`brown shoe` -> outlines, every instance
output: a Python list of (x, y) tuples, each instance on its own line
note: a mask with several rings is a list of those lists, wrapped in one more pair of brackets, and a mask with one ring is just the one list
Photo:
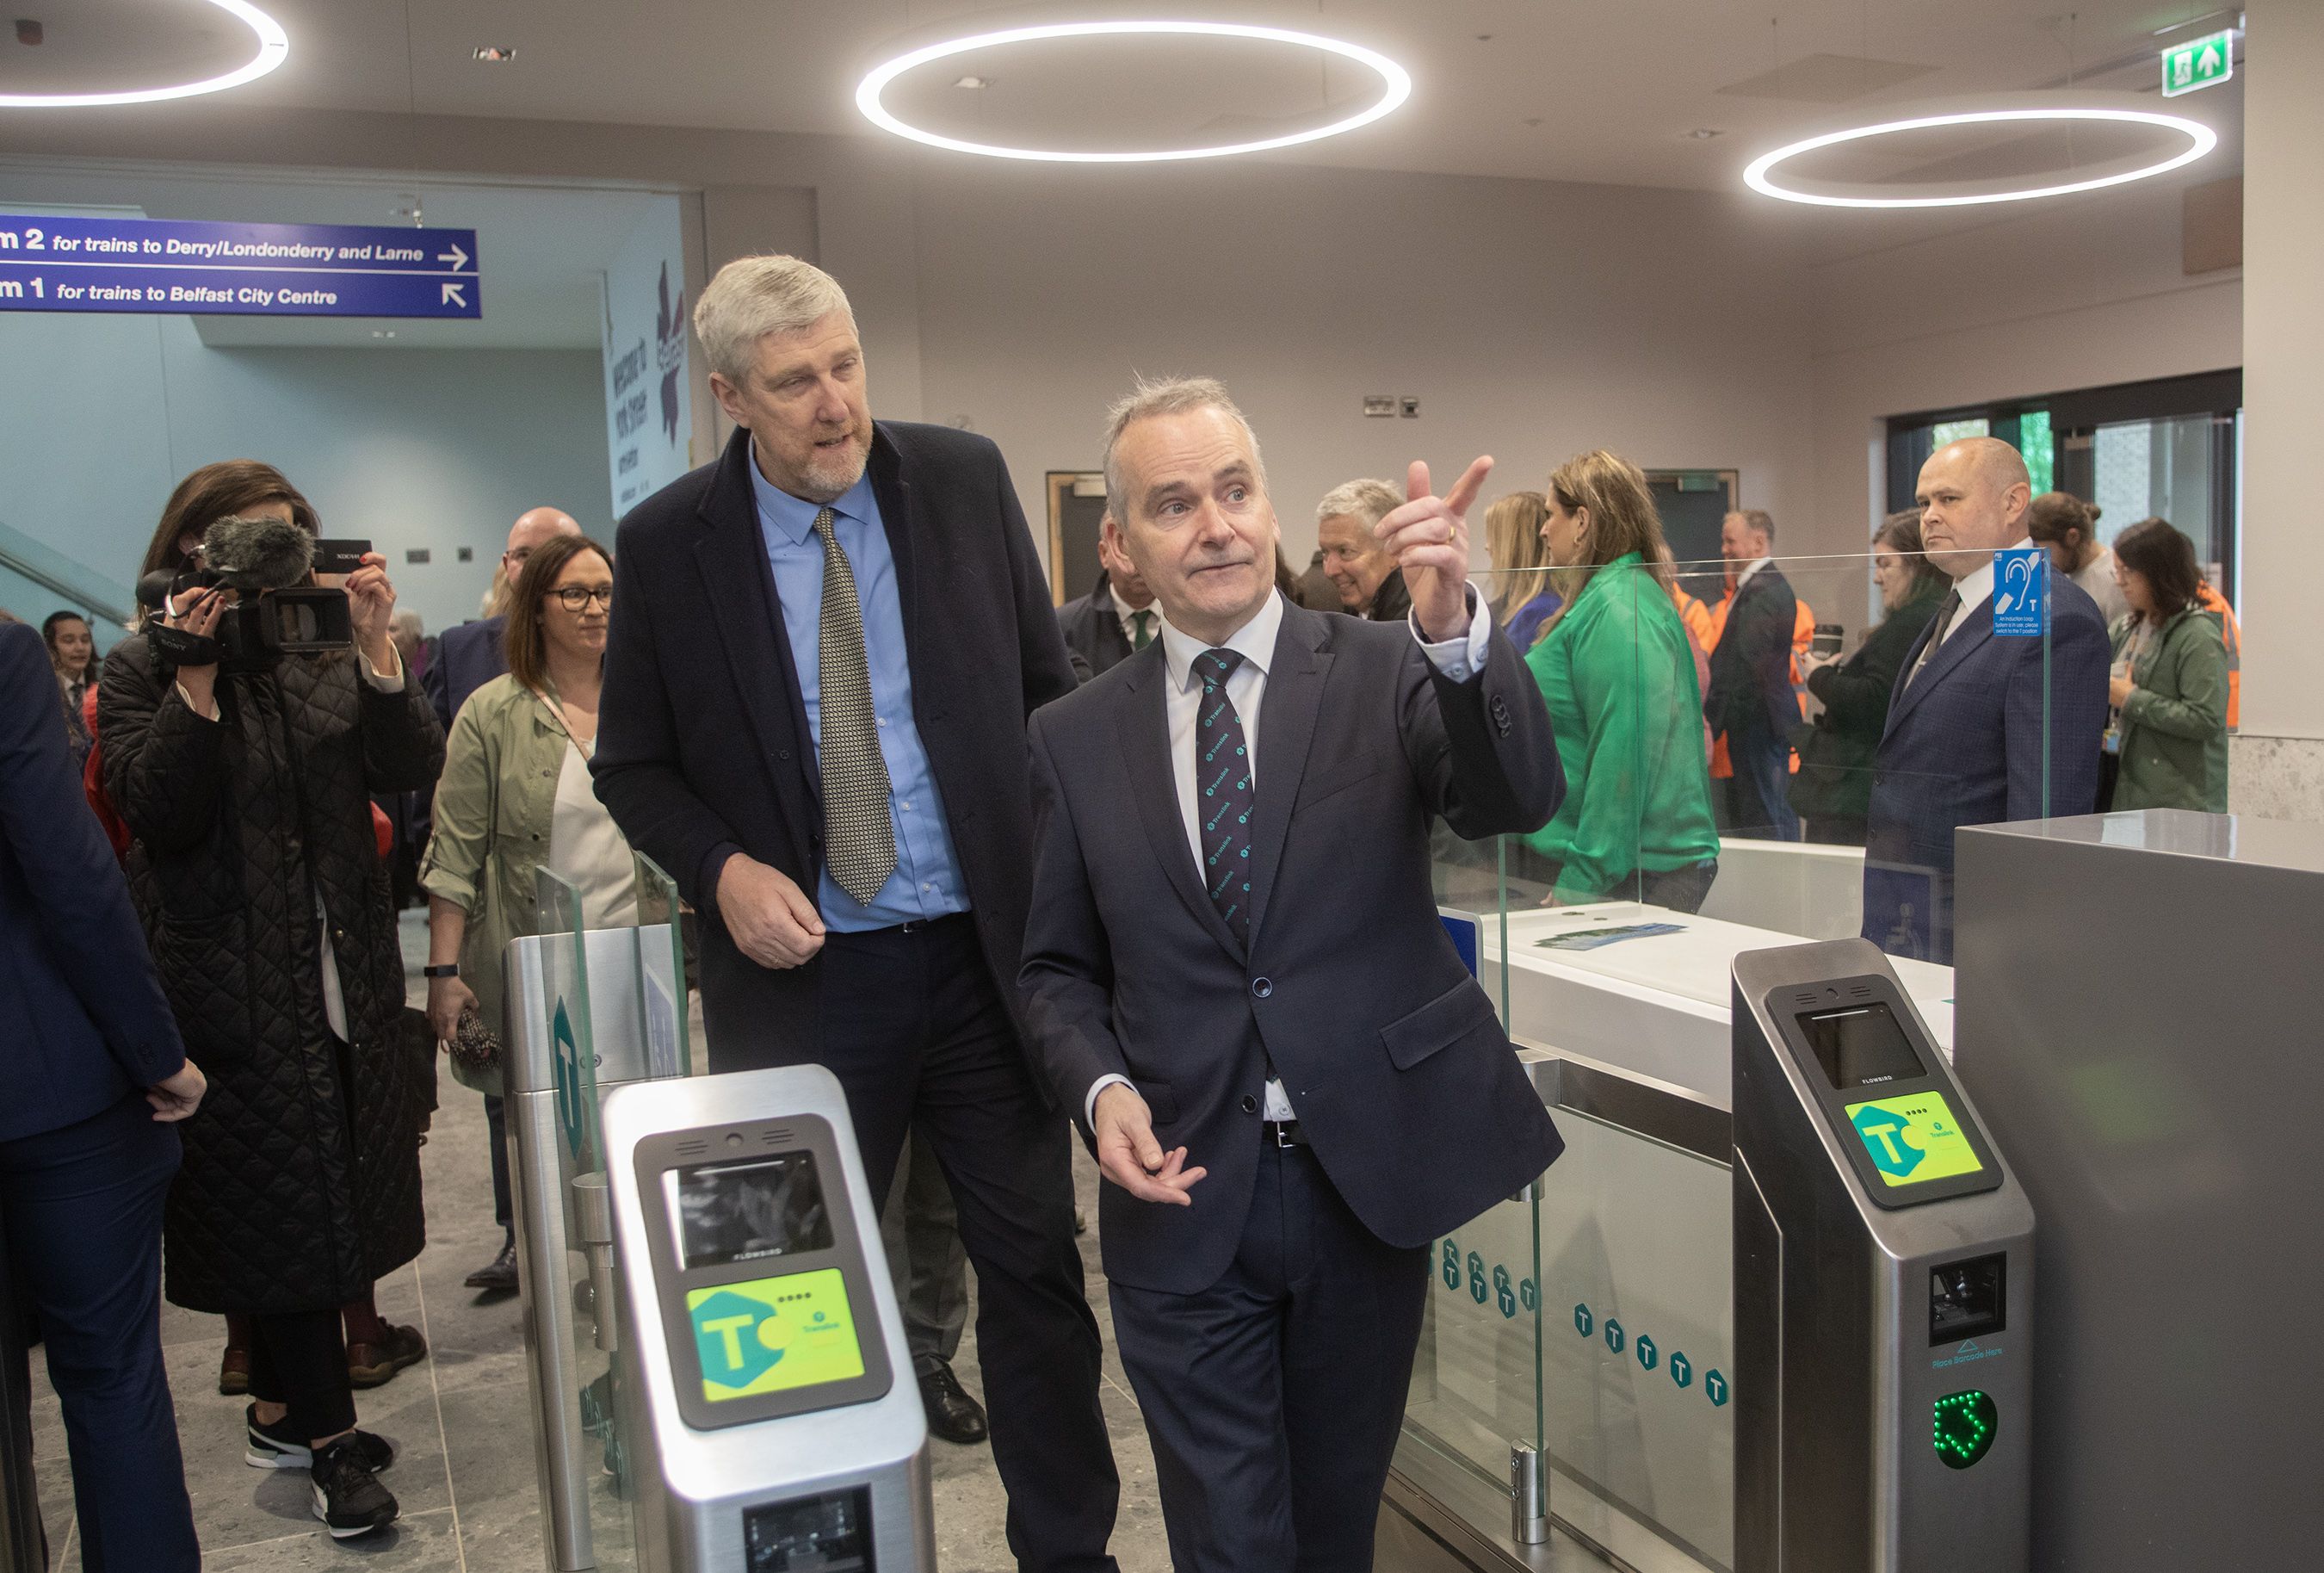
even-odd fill
[(248, 1349), (229, 1345), (223, 1353), (218, 1379), (218, 1393), (229, 1396), (244, 1395), (248, 1393), (250, 1365), (250, 1353)]
[(414, 1327), (383, 1323), (384, 1339), (376, 1343), (350, 1343), (347, 1346), (350, 1383), (356, 1388), (378, 1387), (392, 1379), (398, 1371), (426, 1357), (429, 1351), (425, 1341)]

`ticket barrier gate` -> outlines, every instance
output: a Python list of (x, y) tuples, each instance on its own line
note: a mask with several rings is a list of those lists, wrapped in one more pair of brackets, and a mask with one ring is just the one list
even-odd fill
[(842, 1087), (827, 1070), (809, 1066), (622, 1086), (604, 1102), (604, 1140), (624, 1307), (620, 1379), (641, 1417), (632, 1432), (638, 1567), (647, 1573), (935, 1573), (936, 1560), (927, 1426)]
[(624, 1573), (634, 1565), (625, 1417), (613, 1363), (621, 1334), (613, 1264), (613, 1232), (596, 1123), (602, 1091), (624, 1083), (687, 1074), (685, 984), (679, 949), (669, 923), (579, 931), (577, 896), (544, 871), (541, 902), (569, 930), (513, 940), (504, 955), (505, 1026), (502, 1055), (530, 1403), (548, 1573)]
[(2030, 1567), (2033, 1211), (1886, 960), (1869, 942), (1851, 939), (1743, 953), (1733, 967), (1733, 1182), (1737, 1573), (1806, 1569), (2007, 1573)]

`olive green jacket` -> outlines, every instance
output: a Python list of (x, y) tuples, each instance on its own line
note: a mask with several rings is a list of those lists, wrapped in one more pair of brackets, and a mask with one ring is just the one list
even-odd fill
[[(2167, 622), (2129, 673), (2134, 688), (2120, 714), (2119, 773), (2110, 805), (2116, 810), (2174, 807), (2223, 814), (2227, 810), (2227, 713), (2228, 699), (2228, 665), (2218, 616), (2190, 605)], [(2120, 660), (2136, 626), (2135, 615), (2117, 618), (2109, 630), (2115, 656)]]
[(1555, 894), (1568, 903), (1602, 899), (1637, 871), (1663, 874), (1717, 856), (1719, 841), (1711, 810), (1701, 694), (1689, 637), (1667, 591), (1633, 551), (1595, 570), (1525, 658), (1546, 702), (1568, 785), (1556, 816), (1525, 840), (1535, 851), (1561, 864)]
[[(570, 739), (553, 707), (505, 674), (474, 690), (454, 719), (434, 803), (433, 831), (420, 879), (430, 895), (461, 906), (468, 915), (460, 960), (461, 976), (475, 995), (483, 1020), (506, 1042), (503, 993), (503, 954), (509, 940), (540, 932), (534, 876), (549, 856), (557, 787)], [(500, 1094), (500, 1073), (466, 1073), (454, 1059), (455, 1076), (483, 1092)]]

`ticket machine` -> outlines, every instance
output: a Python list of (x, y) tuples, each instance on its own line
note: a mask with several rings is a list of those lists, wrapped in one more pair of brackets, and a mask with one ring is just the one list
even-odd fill
[(1885, 955), (1860, 939), (1746, 952), (1733, 967), (1733, 1183), (1737, 1573), (1842, 1568), (1877, 1573), (2006, 1573), (2029, 1568), (2034, 1214)]
[(879, 1241), (878, 1224), (839, 1082), (820, 1067), (798, 1067), (622, 1087), (604, 1099), (604, 1131), (626, 1319), (621, 1356), (626, 1393), (636, 1395), (636, 1530), (641, 1573), (935, 1573), (927, 1424)]

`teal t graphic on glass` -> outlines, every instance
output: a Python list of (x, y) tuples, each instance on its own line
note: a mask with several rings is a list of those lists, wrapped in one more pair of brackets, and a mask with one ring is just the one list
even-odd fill
[(1238, 940), (1249, 941), (1250, 822), (1255, 806), (1255, 791), (1243, 724), (1225, 689), (1228, 679), (1244, 658), (1232, 650), (1211, 649), (1195, 657), (1193, 665), (1204, 688), (1194, 744), (1197, 755), (1196, 779), (1202, 789), (1204, 878), (1212, 902)]

